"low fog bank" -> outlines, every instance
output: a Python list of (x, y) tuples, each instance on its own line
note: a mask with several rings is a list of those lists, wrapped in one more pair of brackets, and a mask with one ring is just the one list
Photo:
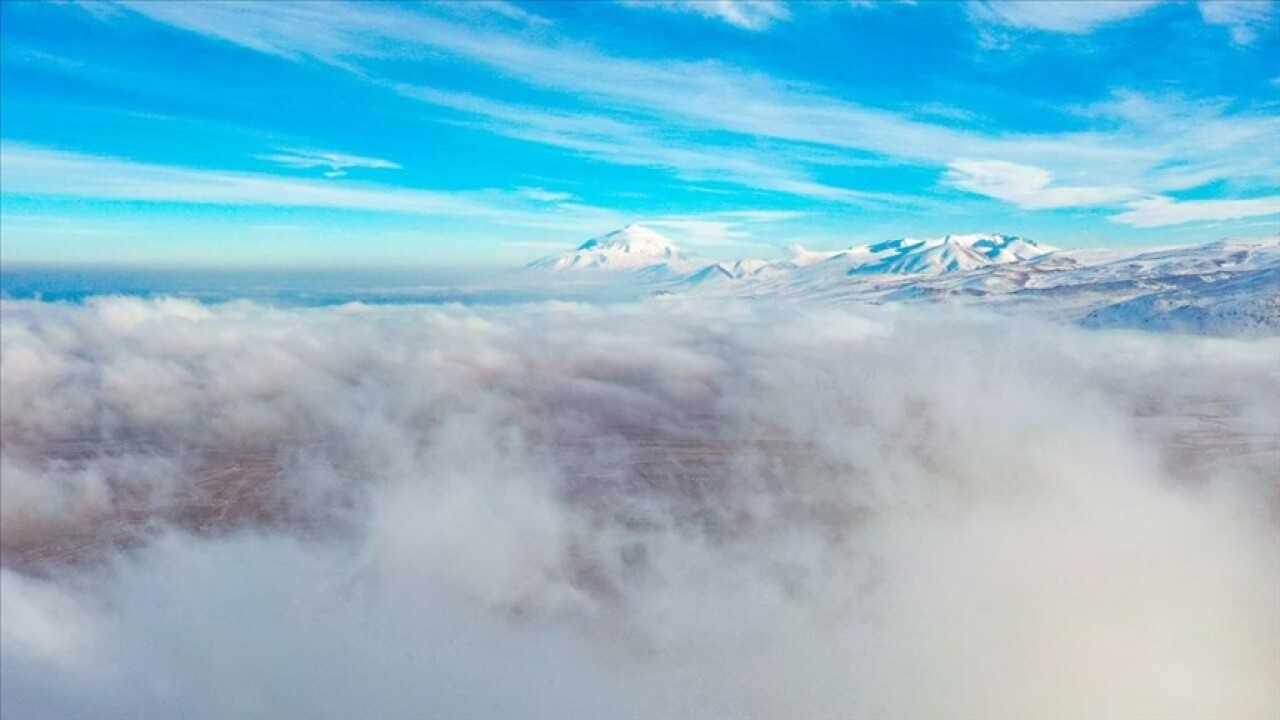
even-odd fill
[(1083, 330), (942, 307), (844, 309), (677, 300), (606, 306), (562, 303), (501, 307), (349, 305), (309, 309), (112, 297), (71, 304), (7, 301), (0, 306), (0, 703), (5, 718), (49, 716), (452, 717), (1277, 717), (1280, 704), (1280, 339), (1217, 339)]
[(532, 275), (506, 266), (457, 268), (420, 267), (386, 268), (175, 268), (135, 266), (79, 266), (7, 264), (0, 268), (0, 301), (82, 302), (98, 296), (119, 295), (150, 300), (175, 298), (207, 303), (247, 300), (283, 307), (323, 307), (356, 302), (373, 305), (462, 303), (492, 305), (524, 304), (558, 300), (604, 303), (630, 302), (653, 293), (655, 289), (641, 277), (607, 275), (587, 277)]

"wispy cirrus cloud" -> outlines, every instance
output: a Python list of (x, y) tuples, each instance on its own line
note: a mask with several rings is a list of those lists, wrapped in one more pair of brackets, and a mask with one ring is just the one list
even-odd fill
[(147, 163), (5, 142), (0, 147), (0, 173), (6, 193), (226, 205), (297, 207), (321, 207), (411, 213), (481, 214), (494, 210), (491, 206), (459, 193), (358, 184), (338, 184), (259, 173), (213, 170)]
[(1141, 228), (1163, 227), (1201, 221), (1222, 221), (1280, 214), (1280, 196), (1244, 199), (1177, 200), (1166, 196), (1154, 196), (1136, 199), (1141, 193), (1133, 188), (1118, 186), (1067, 186), (1056, 184), (1052, 174), (1040, 168), (989, 160), (962, 160), (950, 164), (943, 181), (956, 188), (1010, 203), (1025, 209), (1043, 209), (1085, 207), (1122, 207), (1123, 211), (1108, 218), (1111, 222)]
[(360, 182), (311, 180), (270, 174), (155, 164), (6, 142), (0, 144), (0, 183), (8, 195), (91, 198), (95, 199), (240, 207), (275, 207), (331, 209), (424, 216), (435, 218), (470, 218), (493, 224), (591, 234), (620, 224), (622, 217), (609, 209), (562, 201), (545, 193), (536, 198), (525, 189), (512, 191), (488, 189), (447, 191), (391, 186)]
[(787, 159), (785, 153), (769, 153), (749, 148), (724, 148), (673, 134), (661, 135), (643, 118), (552, 110), (539, 106), (510, 104), (467, 94), (400, 85), (397, 89), (405, 96), (463, 113), (471, 119), (466, 122), (504, 136), (562, 148), (592, 158), (616, 164), (654, 168), (672, 172), (680, 179), (696, 182), (718, 182), (819, 200), (856, 203), (877, 202), (903, 202), (903, 198), (889, 194), (862, 191), (825, 184), (814, 180), (801, 166)]
[(1229, 0), (1201, 0), (1198, 6), (1203, 21), (1211, 25), (1226, 27), (1233, 43), (1240, 46), (1252, 45), (1260, 32), (1272, 22), (1275, 13), (1273, 3), (1269, 2)]
[(694, 14), (720, 21), (745, 30), (758, 31), (765, 30), (776, 22), (784, 21), (790, 18), (790, 12), (784, 3), (779, 0), (623, 0), (622, 4), (628, 7)]
[(538, 202), (551, 203), (556, 203), (570, 201), (576, 201), (578, 198), (571, 193), (557, 191), (553, 191), (537, 187), (518, 187), (515, 191), (518, 195)]
[[(415, 12), (398, 6), (330, 4), (279, 5), (171, 4), (147, 2), (127, 6), (154, 20), (294, 61), (315, 60), (358, 71), (360, 76), (405, 94), (405, 85), (382, 70), (380, 58), (462, 61), (547, 94), (535, 104), (521, 104), (439, 88), (417, 88), (408, 94), (469, 116), (464, 121), (497, 134), (564, 149), (613, 164), (658, 168), (690, 182), (715, 181), (810, 198), (850, 202), (889, 200), (875, 187), (846, 187), (819, 179), (812, 162), (817, 148), (853, 163), (884, 162), (938, 170), (952, 184), (959, 182), (1024, 207), (1043, 209), (1120, 202), (1141, 194), (1157, 195), (1224, 181), (1245, 189), (1273, 188), (1280, 179), (1280, 168), (1256, 148), (1280, 144), (1280, 120), (1270, 115), (1213, 103), (1129, 93), (1074, 113), (1068, 130), (1033, 133), (982, 131), (959, 115), (928, 120), (843, 99), (817, 86), (785, 80), (717, 61), (654, 60), (622, 57), (540, 28), (530, 35), (517, 26), (496, 29), (493, 23), (467, 24), (431, 7)], [(1012, 27), (1079, 33), (1144, 12), (1150, 4), (978, 3), (970, 14)], [(956, 175), (956, 163), (985, 162), (985, 173)], [(1031, 167), (1049, 175), (1012, 171), (1009, 166)]]
[[(691, 62), (625, 58), (604, 53), (588, 45), (538, 35), (537, 39), (456, 22), (438, 15), (379, 5), (315, 4), (301, 9), (292, 5), (197, 4), (148, 2), (126, 5), (155, 21), (293, 60), (310, 59), (343, 66), (365, 59), (444, 53), (539, 88), (563, 93), (608, 107), (646, 112), (671, 124), (701, 127), (763, 137), (914, 156), (953, 139), (944, 127), (912, 121), (900, 115), (829, 98), (818, 88), (787, 83), (712, 61)], [(364, 70), (362, 76), (377, 80), (377, 70)]]
[(1247, 199), (1222, 199), (1181, 201), (1161, 196), (1135, 201), (1127, 204), (1127, 210), (1109, 218), (1113, 222), (1141, 228), (1162, 227), (1200, 221), (1220, 221), (1280, 215), (1280, 196), (1275, 196)]
[[(1087, 2), (1076, 0), (974, 0), (969, 7), (970, 18), (980, 26), (1001, 26), (1018, 30), (1043, 31), (1079, 35), (1090, 33), (1109, 25), (1138, 17), (1169, 0), (1095, 0)], [(1259, 34), (1272, 22), (1274, 11), (1272, 0), (1201, 0), (1195, 5), (1204, 24), (1226, 28), (1233, 44), (1244, 47), (1253, 44)]]
[(971, 19), (980, 23), (992, 23), (1022, 29), (1077, 34), (1087, 33), (1105, 25), (1139, 16), (1155, 6), (1159, 0), (1096, 0), (1089, 2), (1074, 0), (977, 0), (969, 5)]
[(355, 168), (380, 169), (402, 169), (399, 164), (386, 160), (327, 151), (298, 149), (283, 149), (274, 153), (258, 155), (259, 159), (274, 163), (288, 168), (303, 169), (328, 168), (323, 176), (331, 178), (344, 177), (348, 169)]
[[(569, 193), (528, 186), (509, 190), (438, 191), (342, 181), (309, 180), (271, 174), (164, 165), (6, 142), (0, 144), (0, 182), (7, 195), (235, 207), (276, 207), (348, 210), (441, 218), (470, 218), (498, 226), (522, 228), (533, 238), (553, 235), (585, 238), (638, 219), (674, 232), (683, 240), (707, 246), (752, 244), (750, 226), (802, 218), (802, 212), (759, 209), (727, 210), (698, 215), (625, 213), (585, 204)], [(79, 221), (51, 222), (49, 217), (27, 217), (5, 213), (5, 229), (29, 237), (40, 235), (77, 236), (100, 234), (124, 237), (137, 227), (109, 230)], [(564, 247), (563, 241), (515, 239), (502, 244), (511, 248)]]
[(643, 223), (675, 236), (677, 240), (697, 246), (711, 247), (718, 246), (751, 246), (770, 247), (768, 243), (758, 241), (753, 236), (752, 227), (765, 223), (775, 223), (795, 220), (805, 216), (803, 212), (785, 211), (746, 210), (718, 212), (695, 215), (669, 215), (643, 219)]
[(950, 163), (943, 181), (957, 188), (1007, 202), (1028, 209), (1044, 209), (1111, 205), (1140, 194), (1131, 188), (1104, 186), (1065, 186), (1055, 184), (1052, 173), (1037, 167), (995, 160), (980, 160), (966, 159)]

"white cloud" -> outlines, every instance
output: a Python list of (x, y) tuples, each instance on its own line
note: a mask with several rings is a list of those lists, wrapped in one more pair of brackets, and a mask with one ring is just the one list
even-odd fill
[(750, 241), (751, 233), (739, 222), (698, 218), (674, 218), (661, 217), (645, 220), (644, 224), (674, 236), (682, 244), (688, 243), (696, 246), (739, 245)]
[(1126, 165), (1133, 160), (1105, 166), (1109, 175), (1133, 177), (1128, 182), (1142, 185), (1144, 190), (1182, 190), (1218, 181), (1228, 181), (1236, 186), (1273, 187), (1280, 182), (1280, 168), (1267, 153), (1256, 151), (1280, 143), (1280, 117), (1270, 113), (1230, 113), (1227, 102), (1221, 99), (1195, 100), (1177, 96), (1156, 96), (1118, 89), (1110, 99), (1078, 109), (1082, 116), (1096, 119), (1105, 127), (1114, 126), (1117, 144), (1123, 142), (1143, 156), (1137, 174)]
[(1280, 195), (1249, 199), (1203, 200), (1181, 201), (1166, 197), (1154, 197), (1127, 203), (1127, 210), (1109, 218), (1113, 222), (1142, 228), (1167, 226), (1199, 221), (1219, 221), (1268, 216), (1280, 214)]
[[(462, 218), (477, 222), (488, 237), (507, 238), (514, 232), (549, 231), (573, 236), (597, 233), (620, 226), (625, 218), (610, 209), (580, 203), (548, 201), (548, 196), (534, 197), (527, 189), (444, 191), (417, 189), (358, 182), (311, 180), (267, 174), (144, 163), (6, 142), (0, 144), (0, 180), (7, 195), (30, 195), (221, 206), (296, 208), (327, 208), (418, 216), (433, 221)], [(38, 252), (39, 236), (53, 234), (64, 238), (102, 234), (105, 229), (96, 222), (76, 220), (54, 230), (5, 213), (6, 240), (10, 250), (19, 243), (29, 246), (25, 253), (46, 257)], [(149, 236), (156, 243), (164, 233), (168, 223), (152, 221), (110, 231), (116, 238)], [(304, 227), (289, 234), (296, 238), (333, 236), (333, 228), (303, 221)], [(253, 222), (228, 224), (244, 237), (261, 235)]]
[[(560, 303), (497, 307), (348, 305), (305, 309), (111, 297), (81, 303), (0, 303), (0, 494), (0, 704), (5, 716), (165, 717), (175, 707), (198, 717), (1191, 717), (1275, 717), (1280, 710), (1280, 551), (1275, 532), (1279, 341), (1097, 332), (938, 308), (852, 309), (668, 301), (600, 306)], [(66, 506), (64, 498), (99, 493), (102, 503)]]
[(901, 201), (896, 196), (837, 187), (815, 181), (803, 169), (772, 154), (754, 149), (731, 149), (659, 134), (646, 119), (618, 113), (608, 115), (550, 110), (540, 106), (521, 106), (485, 99), (471, 94), (448, 92), (427, 88), (399, 86), (398, 91), (406, 96), (475, 116), (479, 127), (502, 135), (558, 147), (616, 164), (649, 167), (671, 172), (681, 179), (693, 182), (720, 182), (814, 199), (855, 203)]
[(260, 159), (286, 167), (300, 169), (329, 168), (324, 177), (335, 178), (345, 176), (348, 168), (389, 169), (401, 169), (400, 165), (387, 160), (316, 150), (283, 149), (276, 153), (256, 156)]
[[(221, 205), (334, 208), (427, 215), (501, 217), (525, 214), (520, 203), (531, 198), (524, 191), (437, 191), (358, 183), (332, 183), (256, 173), (170, 166), (42, 148), (6, 142), (0, 145), (0, 174), (6, 193)], [(583, 208), (594, 213), (601, 209)]]
[(895, 4), (900, 5), (915, 5), (917, 0), (848, 0), (848, 6), (859, 9), (883, 7)]
[[(1086, 34), (1105, 26), (1139, 16), (1157, 6), (1163, 0), (1096, 0), (1085, 2), (1074, 0), (973, 0), (970, 5), (970, 17), (981, 25), (994, 25), (1026, 30), (1046, 31), (1073, 34)], [(1252, 45), (1259, 34), (1269, 26), (1274, 16), (1272, 0), (1200, 0), (1197, 4), (1200, 16), (1206, 24), (1226, 27), (1233, 43), (1242, 46)]]
[(1247, 46), (1253, 44), (1259, 33), (1267, 28), (1273, 19), (1274, 9), (1272, 2), (1255, 0), (1242, 1), (1232, 0), (1201, 0), (1198, 5), (1201, 16), (1206, 23), (1225, 27), (1228, 31), (1233, 43), (1242, 46)]
[[(991, 134), (957, 128), (832, 97), (821, 88), (780, 80), (715, 61), (688, 62), (623, 58), (547, 33), (502, 32), (452, 21), (437, 14), (379, 5), (166, 4), (146, 2), (130, 6), (156, 20), (292, 59), (312, 58), (344, 67), (358, 65), (362, 76), (403, 92), (404, 86), (379, 78), (373, 57), (420, 58), (442, 55), (468, 61), (547, 92), (568, 95), (591, 109), (558, 112), (553, 101), (524, 107), (439, 89), (419, 90), (418, 97), (482, 118), (483, 127), (504, 135), (566, 148), (604, 161), (664, 169), (690, 181), (724, 181), (770, 191), (850, 202), (894, 200), (859, 188), (843, 188), (815, 179), (813, 148), (835, 149), (855, 163), (877, 158), (924, 167), (940, 167), (969, 157), (1041, 168), (1077, 189), (1125, 187), (1148, 193), (1163, 193), (1225, 180), (1247, 189), (1276, 184), (1280, 168), (1256, 148), (1280, 145), (1280, 120), (1267, 113), (1240, 112), (1226, 105), (1121, 93), (1112, 105), (1147, 106), (1141, 114), (1108, 112), (1103, 103), (1075, 118), (1086, 130), (1059, 133)], [(975, 13), (1001, 13), (1029, 26), (1082, 32), (1106, 20), (1138, 14), (1146, 5), (1032, 3), (976, 7)], [(715, 132), (752, 139), (725, 151), (726, 143), (709, 141)], [(1076, 193), (1091, 202), (1097, 192)]]
[(1094, 0), (1086, 2), (1077, 0), (976, 0), (970, 4), (970, 14), (975, 20), (1011, 26), (1015, 28), (1077, 34), (1087, 33), (1105, 25), (1138, 16), (1156, 5), (1157, 0)]
[(1040, 168), (995, 160), (969, 159), (948, 163), (948, 170), (944, 175), (944, 181), (954, 187), (1008, 202), (1027, 209), (1044, 209), (1111, 205), (1139, 194), (1133, 189), (1121, 187), (1098, 187), (1053, 185), (1053, 174)]
[(571, 193), (556, 191), (552, 191), (541, 188), (533, 187), (519, 187), (514, 191), (519, 195), (538, 202), (551, 203), (570, 201), (578, 199)]
[(359, 184), (335, 184), (256, 173), (196, 169), (148, 163), (7, 143), (0, 145), (0, 173), (6, 193), (90, 197), (112, 199), (237, 205), (323, 207), (413, 213), (482, 214), (494, 208), (460, 194)]
[[(4, 624), (0, 626), (0, 648), (48, 663), (62, 671), (70, 670), (74, 675), (87, 656), (99, 659), (93, 652), (95, 643), (99, 640), (94, 618), (61, 588), (54, 583), (28, 579), (6, 567), (0, 567), (0, 605), (3, 609)], [(33, 498), (6, 495), (6, 501), (24, 504)], [(25, 478), (5, 477), (8, 484), (31, 482)], [(5, 515), (6, 522), (13, 522), (14, 517)], [(37, 519), (48, 523), (48, 517)]]
[[(514, 189), (447, 192), (401, 188), (361, 183), (335, 183), (262, 174), (160, 165), (3, 142), (0, 146), (0, 180), (7, 194), (233, 206), (327, 208), (420, 215), (435, 218), (464, 217), (507, 228), (501, 236), (511, 237), (512, 231), (553, 233), (560, 241), (515, 239), (501, 244), (506, 247), (562, 247), (573, 238), (597, 234), (623, 225), (627, 214), (578, 202), (574, 194), (537, 187), (518, 187)], [(10, 244), (41, 245), (47, 237), (106, 238), (118, 243), (149, 236), (153, 242), (173, 229), (163, 223), (105, 221), (5, 214), (3, 228)], [(725, 244), (750, 237), (746, 226), (789, 220), (805, 215), (795, 211), (746, 209), (717, 211), (699, 215), (666, 215), (653, 218), (654, 222), (678, 231), (682, 238), (706, 245)], [(332, 228), (310, 225), (302, 219), (297, 227), (283, 227), (260, 223), (228, 224), (226, 230), (245, 237), (274, 236), (332, 238)]]
[(682, 244), (686, 243), (696, 246), (752, 246), (773, 247), (755, 240), (751, 229), (758, 224), (784, 222), (804, 217), (807, 213), (792, 211), (748, 210), (715, 212), (696, 215), (669, 215), (644, 218), (640, 220), (644, 225), (656, 228), (674, 236)]
[(564, 242), (548, 241), (507, 241), (498, 244), (503, 247), (523, 249), (534, 249), (550, 251), (563, 251), (568, 247), (573, 247)]
[(755, 31), (765, 30), (776, 22), (789, 19), (790, 14), (785, 4), (779, 0), (624, 0), (623, 4), (627, 7), (660, 9), (670, 11), (696, 14), (723, 22), (739, 28)]

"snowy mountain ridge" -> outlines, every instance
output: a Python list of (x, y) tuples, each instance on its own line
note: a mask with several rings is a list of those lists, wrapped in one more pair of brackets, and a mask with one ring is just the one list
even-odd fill
[(824, 264), (836, 263), (845, 274), (937, 274), (1029, 259), (1058, 250), (1024, 238), (994, 234), (951, 235), (925, 239), (903, 238), (832, 252), (810, 251), (798, 245), (791, 246), (788, 257), (773, 260), (749, 259), (718, 263), (681, 250), (667, 237), (643, 225), (634, 224), (588, 240), (572, 251), (540, 259), (528, 265), (526, 269), (558, 272), (588, 270), (621, 271), (646, 271), (651, 275), (686, 275), (688, 280), (728, 278), (741, 279)]
[(906, 238), (884, 241), (849, 251), (844, 255), (857, 263), (849, 269), (848, 274), (935, 274), (973, 269), (992, 264), (1008, 263), (1031, 259), (1058, 250), (1021, 237), (993, 234), (972, 234), (968, 235), (948, 235), (941, 238), (920, 239)]
[(977, 304), (1011, 311), (1028, 311), (1099, 327), (1127, 327), (1218, 334), (1280, 331), (1280, 234), (1256, 239), (1225, 239), (1203, 245), (1129, 250), (1062, 250), (1017, 236), (994, 234), (947, 235), (941, 238), (902, 238), (836, 251), (812, 251), (793, 245), (784, 258), (714, 262), (681, 250), (665, 236), (642, 226), (633, 225), (584, 242), (576, 250), (536, 261), (526, 268), (601, 280), (622, 276), (638, 282), (648, 295), (798, 299), (834, 303), (894, 303), (939, 302)]

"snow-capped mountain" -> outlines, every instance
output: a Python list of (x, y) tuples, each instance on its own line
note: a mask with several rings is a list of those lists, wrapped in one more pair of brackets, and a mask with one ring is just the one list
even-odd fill
[[(839, 268), (839, 257), (782, 275), (753, 282), (708, 284), (697, 289), (698, 293), (724, 296), (788, 298), (837, 303), (941, 302), (971, 304), (1073, 320), (1088, 326), (1175, 330), (1209, 334), (1280, 331), (1280, 235), (1251, 240), (1222, 240), (1204, 245), (1145, 251), (1093, 250), (1051, 252), (1026, 258), (940, 272), (905, 274), (858, 271), (875, 265), (850, 261), (855, 270), (839, 273), (825, 267)], [(929, 257), (928, 251), (915, 257)]]
[[(820, 253), (805, 251), (792, 254), (802, 260), (786, 259), (779, 264), (793, 266), (792, 271), (773, 280), (789, 284), (814, 286), (845, 285), (854, 277), (873, 282), (884, 282), (898, 276), (921, 277), (947, 275), (991, 266), (1018, 263), (1048, 255), (1058, 249), (1023, 238), (996, 234), (973, 234), (969, 235), (949, 235), (939, 238), (904, 238), (883, 241), (828, 254), (824, 259)], [(761, 274), (760, 279), (767, 282), (770, 278)]]
[(1269, 330), (1280, 331), (1280, 234), (1252, 240), (1226, 239), (1200, 246), (1158, 250), (1091, 265), (1082, 263), (1080, 268), (1048, 277), (1021, 292), (1048, 304), (1070, 303), (1073, 299), (1087, 301), (1087, 312), (1080, 317), (1082, 324), (1094, 327), (1125, 327), (1221, 334)]
[(1054, 248), (1025, 238), (995, 234), (969, 234), (965, 235), (949, 235), (939, 238), (905, 238), (888, 240), (865, 246), (852, 248), (829, 259), (847, 266), (846, 273), (851, 275), (900, 274), (932, 275), (973, 269), (990, 265), (1023, 261), (1058, 251)]
[(843, 251), (810, 251), (799, 245), (790, 246), (787, 256), (773, 260), (750, 259), (719, 263), (703, 268), (686, 278), (685, 285), (720, 284), (735, 280), (756, 281), (802, 279), (815, 282), (825, 277), (832, 281), (842, 280), (845, 276), (900, 275), (935, 275), (970, 270), (991, 265), (1024, 261), (1056, 252), (1056, 248), (1024, 238), (995, 234), (969, 234), (923, 239), (905, 238), (889, 240), (869, 245), (852, 247)]
[(576, 279), (608, 282), (609, 278), (626, 277), (651, 293), (730, 297), (777, 298), (840, 303), (942, 302), (976, 304), (1012, 311), (1026, 311), (1092, 326), (1167, 329), (1213, 334), (1280, 331), (1280, 235), (1251, 240), (1223, 240), (1199, 246), (1140, 250), (1060, 250), (1022, 237), (994, 234), (949, 235), (930, 239), (901, 238), (837, 251), (811, 251), (795, 245), (781, 258), (713, 262), (682, 250), (661, 234), (639, 225), (632, 225), (585, 242), (575, 250), (533, 262), (528, 269), (569, 274)]
[(587, 270), (639, 274), (654, 280), (685, 276), (713, 264), (711, 260), (700, 258), (679, 248), (667, 237), (651, 229), (638, 224), (632, 224), (622, 228), (588, 240), (572, 251), (543, 258), (527, 265), (525, 269), (558, 272), (573, 272)]
[(994, 234), (972, 234), (968, 235), (948, 235), (941, 238), (923, 239), (906, 238), (886, 241), (861, 248), (852, 249), (844, 256), (855, 263), (848, 270), (848, 274), (937, 274), (975, 269), (989, 265), (1015, 262), (1032, 259), (1058, 250), (1024, 238)]
[(526, 269), (560, 272), (584, 270), (639, 273), (655, 280), (682, 280), (688, 285), (735, 280), (763, 279), (781, 276), (803, 269), (810, 269), (816, 274), (866, 275), (887, 274), (938, 274), (1031, 259), (1057, 250), (1024, 238), (994, 234), (950, 235), (940, 238), (921, 239), (903, 238), (837, 251), (811, 251), (795, 244), (782, 259), (747, 259), (717, 263), (680, 249), (667, 237), (643, 225), (633, 224), (585, 242), (574, 250), (540, 259), (528, 265)]

